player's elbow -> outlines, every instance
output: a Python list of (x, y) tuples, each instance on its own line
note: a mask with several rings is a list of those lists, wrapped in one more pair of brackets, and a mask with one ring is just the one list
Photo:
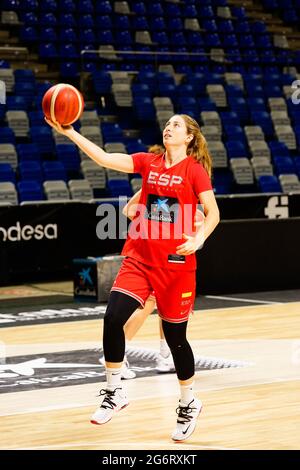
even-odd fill
[(127, 217), (128, 215), (128, 204), (126, 204), (123, 209), (122, 212), (123, 215)]

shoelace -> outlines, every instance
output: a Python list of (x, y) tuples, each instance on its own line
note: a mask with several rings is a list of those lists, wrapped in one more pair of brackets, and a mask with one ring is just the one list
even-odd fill
[(177, 422), (181, 424), (185, 424), (190, 422), (193, 418), (194, 417), (190, 414), (197, 408), (189, 406), (191, 405), (191, 403), (195, 400), (192, 400), (189, 404), (188, 406), (184, 407), (179, 406), (176, 410), (176, 412), (178, 415), (178, 417)]
[(106, 395), (100, 407), (106, 409), (108, 408), (113, 409), (116, 405), (116, 404), (113, 400), (114, 397), (117, 390), (121, 390), (121, 388), (116, 388), (116, 389), (112, 391), (104, 389), (101, 389), (99, 395), (99, 396)]

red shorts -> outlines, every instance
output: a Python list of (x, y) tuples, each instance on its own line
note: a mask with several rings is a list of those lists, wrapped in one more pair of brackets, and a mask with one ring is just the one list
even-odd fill
[(189, 271), (168, 270), (164, 268), (159, 268), (146, 265), (132, 258), (128, 257), (124, 259), (118, 274), (113, 284), (112, 291), (119, 291), (136, 299), (143, 306), (150, 294), (154, 291), (156, 299), (158, 311), (161, 318), (166, 321), (177, 323), (187, 321), (193, 307), (195, 296), (195, 270)]

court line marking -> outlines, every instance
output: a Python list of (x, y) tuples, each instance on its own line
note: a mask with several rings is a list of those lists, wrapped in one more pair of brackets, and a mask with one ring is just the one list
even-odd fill
[[(204, 449), (213, 450), (240, 450), (237, 448), (226, 447), (220, 446), (214, 446), (193, 444), (171, 443), (166, 443), (166, 447), (168, 447), (168, 449), (161, 449), (159, 446), (156, 450), (162, 450), (175, 449), (180, 451), (180, 449), (185, 450), (206, 450)], [(31, 450), (54, 449), (70, 447), (99, 447), (99, 442), (92, 443), (86, 442), (88, 443), (82, 442), (80, 443), (70, 443), (48, 445), (43, 446), (29, 447), (20, 447), (20, 450)], [(133, 450), (143, 450), (148, 451), (145, 449), (136, 449), (138, 443), (133, 443), (121, 442), (122, 446), (124, 446), (124, 449), (109, 449), (109, 447), (106, 449), (108, 453), (114, 450), (125, 450), (129, 447), (135, 446)], [(142, 442), (140, 445), (153, 447), (158, 445), (157, 441)], [(101, 441), (101, 446), (103, 445), (112, 446), (112, 441)], [(195, 448), (197, 449), (191, 449), (191, 447)], [(98, 450), (104, 450), (103, 448)], [(153, 449), (148, 449), (149, 450)]]
[[(74, 403), (51, 405), (43, 407), (43, 406), (35, 408), (24, 409), (17, 411), (4, 413), (0, 411), (0, 417), (20, 415), (36, 413), (40, 413), (59, 410), (86, 407), (95, 407), (95, 400), (91, 400), (84, 403)], [(267, 385), (287, 382), (300, 381), (300, 375), (295, 377), (290, 378), (282, 377), (283, 378), (277, 377), (272, 380), (258, 381), (245, 384), (239, 384), (235, 385), (231, 383), (225, 384), (222, 386), (217, 387), (215, 386), (205, 388), (195, 388), (195, 392), (197, 393), (201, 392), (220, 391), (232, 388), (233, 389), (238, 389), (247, 387), (251, 387), (263, 385)], [(132, 402), (142, 400), (157, 399), (161, 398), (164, 399), (168, 397), (174, 397), (179, 394), (175, 392), (167, 395), (163, 395), (159, 398), (157, 394), (155, 395), (149, 395), (137, 397), (136, 396)], [(25, 392), (18, 392), (21, 393), (27, 393)], [(1, 400), (1, 394), (0, 397)]]
[(249, 303), (260, 304), (271, 304), (269, 305), (276, 304), (283, 304), (283, 302), (268, 301), (260, 300), (249, 299), (236, 297), (219, 296), (211, 295), (206, 295), (203, 297), (207, 298), (223, 300), (229, 300), (245, 302)]

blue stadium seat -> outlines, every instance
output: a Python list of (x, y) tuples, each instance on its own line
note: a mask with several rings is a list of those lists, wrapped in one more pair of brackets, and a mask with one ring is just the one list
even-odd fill
[(80, 166), (80, 162), (81, 162), (77, 146), (73, 144), (60, 144), (56, 145), (56, 151), (58, 159), (58, 160), (62, 162), (64, 167), (67, 171), (79, 171)]
[(240, 36), (239, 41), (239, 46), (242, 48), (254, 48), (255, 46), (254, 39), (253, 41), (253, 36), (250, 34), (244, 34)]
[(116, 17), (115, 15), (114, 25), (115, 29), (124, 30), (129, 30), (130, 28), (130, 22), (128, 16), (124, 15), (117, 15)]
[(152, 99), (147, 97), (134, 97), (133, 101), (133, 105), (137, 118), (141, 121), (146, 122), (150, 121), (151, 122), (155, 120), (156, 118), (156, 112), (153, 103)]
[(24, 96), (22, 96), (8, 95), (6, 99), (6, 106), (7, 110), (22, 110), (27, 111), (28, 107), (28, 100), (26, 100)]
[(103, 15), (101, 16), (96, 16), (96, 27), (99, 28), (98, 34), (98, 38), (102, 38), (101, 32), (105, 33), (110, 32), (110, 31), (112, 28), (112, 23), (111, 19), (109, 15)]
[(229, 159), (234, 158), (241, 158), (246, 157), (248, 156), (248, 152), (245, 145), (242, 142), (238, 141), (230, 141), (225, 143), (225, 146), (227, 151), (227, 155)]
[[(196, 18), (198, 17), (198, 13), (195, 5), (191, 4), (186, 4), (186, 2), (184, 2), (182, 12), (182, 16), (185, 18)], [(204, 17), (201, 14), (200, 18)]]
[(164, 31), (153, 31), (152, 36), (152, 41), (155, 43), (165, 46), (169, 45), (169, 39), (167, 33)]
[(222, 39), (222, 46), (226, 48), (237, 48), (239, 44), (238, 41), (237, 36), (234, 34), (224, 34), (223, 38)]
[(272, 192), (278, 193), (276, 192), (281, 193), (282, 191), (281, 186), (279, 182), (277, 177), (275, 176), (267, 175), (269, 176), (259, 176), (258, 181), (261, 191), (265, 193), (274, 193)]
[(109, 191), (111, 196), (113, 197), (126, 196), (131, 197), (132, 195), (132, 190), (130, 184), (128, 180), (108, 180), (107, 185)]
[(60, 73), (61, 77), (66, 78), (73, 78), (77, 76), (78, 76), (79, 72), (78, 65), (76, 62), (62, 62), (60, 65)]
[(10, 65), (8, 61), (1, 59), (0, 60), (0, 70), (1, 68), (4, 69), (10, 68)]
[(59, 37), (59, 41), (61, 42), (68, 43), (75, 43), (77, 40), (77, 34), (74, 28), (62, 28), (60, 31)]
[(237, 21), (235, 24), (235, 32), (238, 33), (250, 33), (250, 25), (248, 21)]
[(14, 132), (11, 128), (7, 127), (1, 127), (0, 138), (0, 144), (5, 143), (9, 143), (15, 145), (15, 136)]
[(166, 30), (166, 25), (165, 21), (163, 17), (158, 16), (158, 17), (151, 18), (150, 21), (151, 31), (158, 31), (165, 32)]
[[(215, 17), (213, 9), (211, 6), (200, 6), (199, 4), (198, 11), (198, 16), (201, 18), (213, 18)], [(192, 14), (192, 11), (191, 12)], [(186, 13), (187, 15), (187, 12)]]
[(87, 44), (92, 44), (96, 42), (96, 36), (93, 30), (94, 29), (81, 29), (79, 33), (79, 39), (80, 43)]
[(137, 13), (135, 14), (140, 15), (142, 16), (146, 14), (146, 8), (144, 2), (138, 1), (133, 1), (131, 5), (131, 8), (132, 12)]
[(39, 49), (39, 54), (40, 58), (45, 59), (55, 59), (58, 57), (58, 53), (56, 47), (53, 43), (47, 43), (45, 44), (40, 44)]
[(234, 28), (233, 23), (232, 21), (228, 19), (224, 19), (224, 20), (219, 21), (218, 26), (218, 31), (221, 33), (234, 33)]
[(96, 93), (100, 94), (101, 95), (105, 94), (110, 93), (111, 89), (112, 81), (110, 74), (106, 72), (102, 71), (95, 71), (97, 72), (93, 72), (92, 77), (93, 77), (94, 85)]
[(232, 187), (233, 189), (233, 175), (231, 171), (227, 169), (228, 170), (222, 170), (216, 169), (213, 174), (213, 184), (214, 190), (216, 194), (229, 194), (233, 192)]
[(152, 3), (152, 2), (147, 3), (147, 10), (149, 15), (152, 16), (163, 16), (164, 14), (163, 8), (162, 7), (160, 3), (156, 2)]
[(252, 111), (251, 113), (251, 117), (253, 124), (260, 126), (266, 136), (271, 137), (273, 134), (274, 130), (272, 121), (268, 112), (260, 111)]
[(51, 27), (55, 27), (57, 24), (57, 20), (56, 16), (52, 13), (41, 13), (39, 17), (39, 24), (40, 26)]
[(76, 12), (76, 6), (74, 1), (72, 0), (60, 0), (59, 5), (59, 11), (63, 12), (70, 13)]
[(246, 9), (243, 7), (236, 6), (232, 6), (231, 8), (231, 12), (233, 16), (234, 16), (239, 20), (246, 20), (247, 18)]
[(64, 165), (61, 161), (46, 161), (48, 162), (44, 162), (42, 166), (43, 166), (44, 180), (62, 180), (67, 181), (67, 176), (66, 171)]
[(32, 83), (35, 83), (35, 75), (32, 69), (16, 69), (14, 72), (15, 80), (18, 81), (24, 82), (24, 81)]
[[(266, 111), (266, 107), (264, 99), (260, 97), (255, 97), (256, 92), (253, 93), (254, 88), (248, 88), (248, 92), (250, 96), (253, 96), (254, 94), (254, 97), (250, 98), (248, 98), (248, 104), (251, 111)], [(257, 88), (260, 88), (262, 91), (262, 87), (258, 87), (255, 87), (257, 93)]]
[(60, 57), (64, 59), (75, 59), (79, 57), (79, 54), (75, 45), (76, 44), (70, 43), (68, 44), (61, 44), (60, 47)]
[[(73, 14), (71, 13), (60, 13), (58, 21), (60, 26), (62, 27), (71, 28), (75, 28), (77, 24), (77, 23)], [(80, 22), (81, 24), (85, 22), (84, 21), (85, 15), (80, 18)]]
[(240, 121), (238, 117), (237, 113), (236, 113), (232, 111), (223, 111), (219, 113), (223, 125), (230, 124), (240, 126)]
[(255, 21), (250, 24), (252, 33), (259, 33), (261, 34), (266, 32), (266, 26), (265, 22), (261, 21)]
[(27, 43), (33, 43), (37, 41), (38, 41), (39, 37), (37, 30), (34, 26), (22, 26), (20, 30), (20, 38), (22, 42)]
[[(39, 2), (36, 0), (22, 0), (20, 3), (20, 7), (19, 5), (20, 10), (27, 11), (35, 11), (37, 10), (39, 6)], [(14, 2), (10, 2), (11, 4)], [(16, 3), (15, 1), (14, 3)]]
[(216, 111), (217, 109), (216, 104), (209, 98), (199, 98), (198, 101), (199, 108), (200, 112), (205, 111)]
[(148, 151), (147, 146), (143, 144), (143, 142), (139, 139), (137, 140), (133, 140), (131, 141), (126, 143), (126, 146), (128, 154), (131, 154), (139, 152), (146, 152)]
[(147, 18), (144, 16), (136, 16), (135, 18), (134, 16), (132, 20), (133, 24), (133, 29), (137, 31), (144, 30), (149, 30), (150, 28)]
[(172, 32), (176, 32), (184, 30), (183, 29), (183, 23), (181, 18), (175, 17), (177, 18), (170, 18), (167, 23), (167, 30)]
[(15, 183), (16, 179), (14, 171), (11, 165), (7, 163), (0, 163), (0, 182), (11, 182)]
[(273, 158), (277, 156), (288, 156), (290, 155), (288, 147), (282, 142), (276, 141), (269, 141), (268, 143), (269, 149), (270, 147), (271, 154)]
[(77, 3), (77, 11), (81, 14), (93, 14), (94, 10), (94, 6), (92, 1), (90, 0), (79, 0)]
[(282, 174), (291, 174), (295, 172), (294, 163), (291, 157), (287, 156), (275, 156), (273, 159), (276, 173), (277, 175)]
[(37, 14), (33, 12), (21, 12), (20, 15), (20, 20), (24, 23), (24, 27), (27, 26), (36, 26), (39, 24), (39, 20)]
[[(86, 29), (84, 28), (91, 29), (95, 27), (95, 23), (93, 15), (88, 14), (84, 14), (80, 17), (79, 28), (82, 29)], [(73, 27), (74, 25), (70, 24), (69, 26)]]
[(52, 155), (54, 150), (54, 143), (52, 135), (52, 132), (49, 126), (43, 125), (45, 126), (35, 126), (31, 127), (30, 131), (32, 142), (37, 144), (39, 151), (40, 154), (43, 155), (49, 154)]
[[(226, 123), (225, 125), (224, 123), (223, 129), (226, 135), (228, 141), (237, 141), (241, 143), (246, 147), (246, 137), (244, 133), (244, 131), (242, 127), (237, 125), (231, 124)], [(247, 154), (242, 155), (246, 157)]]
[[(208, 32), (214, 33), (212, 32), (218, 32), (218, 28), (215, 20), (213, 19), (205, 19), (203, 20), (202, 21), (202, 28)], [(196, 16), (197, 18), (197, 13)]]
[(110, 15), (112, 12), (112, 8), (111, 4), (109, 0), (103, 0), (95, 2), (95, 10), (97, 14), (102, 15)]
[(300, 156), (295, 156), (294, 159), (295, 166), (298, 177), (300, 178)]
[(42, 200), (44, 199), (44, 195), (42, 189), (42, 187), (40, 183), (36, 181), (20, 181), (17, 185), (18, 188), (19, 198), (20, 203), (24, 201), (33, 201)]
[(169, 3), (167, 2), (165, 6), (165, 16), (169, 18), (180, 18), (181, 14), (180, 8), (177, 4), (173, 3)]
[(49, 12), (55, 12), (57, 9), (57, 4), (56, 0), (42, 0), (42, 1), (38, 3), (40, 3), (39, 8), (40, 6), (40, 11)]
[(204, 44), (203, 38), (201, 33), (196, 31), (188, 31), (186, 34), (187, 40), (187, 44), (190, 46), (203, 46)]
[(18, 11), (20, 7), (20, 4), (18, 0), (3, 0), (1, 3), (1, 9), (3, 9), (5, 11)]
[(20, 179), (23, 180), (32, 180), (40, 182), (43, 180), (42, 171), (41, 166), (39, 162), (34, 160), (28, 160), (26, 161), (21, 161), (18, 168), (19, 170)]
[(206, 47), (213, 47), (213, 48), (217, 47), (221, 47), (221, 43), (219, 35), (216, 33), (209, 33), (205, 35), (204, 34), (204, 39)]
[[(129, 31), (117, 31), (116, 34), (116, 43), (122, 45), (132, 45), (133, 42), (132, 39), (131, 35)], [(110, 43), (111, 45), (111, 42)]]
[(123, 134), (122, 130), (118, 124), (110, 123), (102, 123), (101, 126), (104, 142), (104, 143), (111, 142), (122, 142), (123, 140)]
[(38, 145), (33, 143), (26, 143), (22, 144), (19, 144), (16, 146), (18, 157), (19, 162), (31, 160), (40, 161), (40, 155)]

